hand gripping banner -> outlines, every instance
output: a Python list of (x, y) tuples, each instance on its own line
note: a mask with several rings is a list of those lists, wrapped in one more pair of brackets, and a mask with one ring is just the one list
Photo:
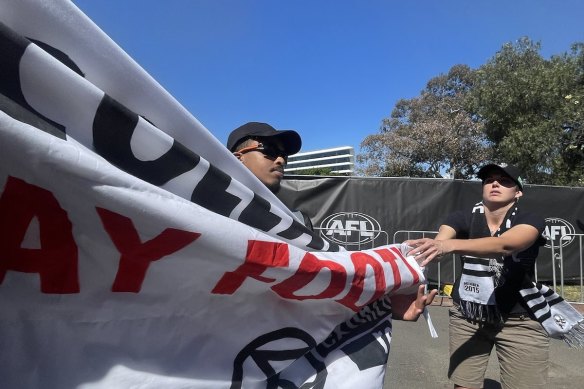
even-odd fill
[(391, 294), (409, 294), (425, 281), (421, 270), (399, 244), (358, 252), (343, 251), (308, 230), (193, 117), (69, 1), (2, 0), (0, 8), (0, 190), (0, 387), (54, 388), (334, 388), (381, 387), (391, 336)]

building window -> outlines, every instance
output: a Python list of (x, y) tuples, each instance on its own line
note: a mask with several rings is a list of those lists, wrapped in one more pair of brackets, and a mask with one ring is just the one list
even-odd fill
[(319, 168), (330, 168), (332, 173), (345, 173), (352, 174), (354, 171), (354, 165), (355, 157), (353, 147), (347, 146), (332, 148), (298, 153), (289, 157), (285, 170), (285, 172), (294, 174), (305, 170)]

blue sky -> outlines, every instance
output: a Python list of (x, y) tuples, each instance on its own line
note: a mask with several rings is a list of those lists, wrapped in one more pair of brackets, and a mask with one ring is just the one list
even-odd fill
[(568, 51), (572, 43), (584, 40), (584, 1), (578, 0), (226, 0), (74, 0), (75, 4), (147, 71), (223, 143), (232, 129), (248, 121), (265, 121), (280, 129), (296, 129), (303, 138), (303, 151), (346, 145), (354, 147), (359, 153), (359, 144), (369, 134), (377, 133), (382, 119), (390, 114), (398, 99), (416, 97), (430, 78), (446, 72), (455, 64), (466, 64), (474, 68), (483, 64), (505, 44), (526, 36), (542, 43), (542, 54), (548, 56)]

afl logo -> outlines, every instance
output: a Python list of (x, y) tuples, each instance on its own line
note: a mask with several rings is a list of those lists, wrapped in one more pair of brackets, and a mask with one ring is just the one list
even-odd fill
[(366, 244), (375, 240), (381, 233), (380, 224), (372, 217), (363, 213), (353, 212), (341, 212), (330, 215), (321, 222), (320, 226), (321, 234), (328, 240), (335, 243), (343, 245), (352, 244), (350, 245)]
[(546, 218), (545, 221), (546, 226), (543, 235), (546, 240), (545, 247), (550, 248), (552, 247), (552, 241), (554, 248), (564, 247), (570, 244), (575, 238), (573, 234), (575, 234), (575, 229), (572, 224), (565, 220), (560, 218)]

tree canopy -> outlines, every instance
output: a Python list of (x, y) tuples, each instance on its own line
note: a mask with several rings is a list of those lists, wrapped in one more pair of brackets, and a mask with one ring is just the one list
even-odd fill
[(583, 125), (584, 71), (584, 43), (575, 43), (569, 52), (546, 59), (540, 55), (541, 45), (523, 37), (514, 44), (506, 44), (486, 63), (477, 69), (472, 69), (466, 65), (455, 65), (448, 72), (431, 79), (418, 97), (398, 101), (389, 118), (383, 119), (379, 133), (367, 136), (361, 144), (362, 153), (358, 157), (360, 173), (365, 175), (427, 177), (473, 178), (480, 165), (489, 162), (516, 164), (525, 172), (528, 182), (542, 184), (584, 186), (584, 129)]

